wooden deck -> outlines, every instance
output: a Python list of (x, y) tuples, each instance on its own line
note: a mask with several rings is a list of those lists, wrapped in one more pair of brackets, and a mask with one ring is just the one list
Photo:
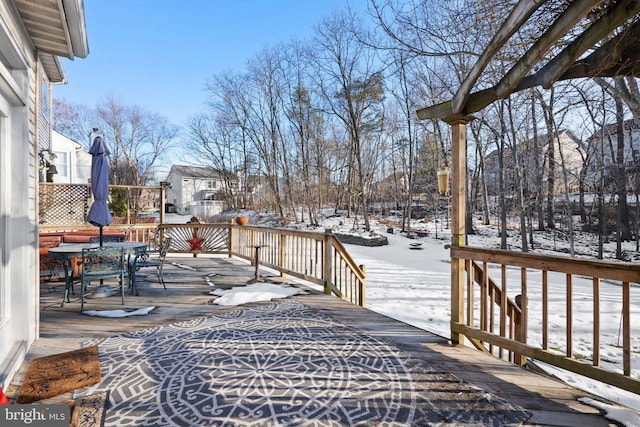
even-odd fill
[[(590, 426), (616, 425), (600, 414), (598, 410), (579, 402), (577, 398), (586, 396), (598, 399), (555, 380), (542, 376), (486, 355), (467, 347), (450, 345), (447, 339), (413, 327), (313, 290), (307, 295), (291, 297), (345, 324), (392, 345), (416, 358), (445, 370), (464, 381), (517, 405), (533, 413), (525, 425)], [(63, 284), (48, 282), (42, 284), (40, 306), (41, 311), (40, 338), (32, 347), (28, 359), (59, 353), (78, 348), (89, 339), (109, 336), (236, 309), (235, 307), (222, 307), (209, 303), (214, 297), (208, 293), (212, 288), (208, 282), (214, 282), (216, 286), (226, 288), (244, 284), (253, 277), (254, 269), (244, 261), (222, 257), (173, 257), (169, 255), (165, 264), (165, 278), (168, 289), (164, 290), (151, 270), (139, 276), (138, 284), (140, 296), (126, 295), (127, 310), (153, 306), (158, 307), (148, 315), (120, 318), (105, 318), (80, 315), (78, 297), (61, 308)], [(87, 310), (122, 309), (118, 297), (85, 300)], [(24, 363), (7, 391), (9, 398), (16, 398), (27, 364)], [(49, 399), (46, 403), (60, 402), (71, 398), (71, 394)]]

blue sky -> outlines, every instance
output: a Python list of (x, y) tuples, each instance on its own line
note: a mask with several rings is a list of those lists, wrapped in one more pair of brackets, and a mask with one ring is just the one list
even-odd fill
[(73, 103), (94, 107), (111, 94), (124, 104), (140, 106), (146, 110), (161, 114), (177, 125), (184, 125), (188, 118), (202, 111), (206, 97), (204, 89), (207, 80), (215, 74), (229, 70), (244, 71), (246, 62), (266, 47), (289, 41), (294, 38), (303, 39), (310, 36), (315, 25), (334, 10), (350, 6), (358, 11), (366, 9), (366, 0), (184, 0), (84, 0), (85, 14), (90, 53), (87, 58), (63, 61), (68, 83), (54, 87), (53, 97)]

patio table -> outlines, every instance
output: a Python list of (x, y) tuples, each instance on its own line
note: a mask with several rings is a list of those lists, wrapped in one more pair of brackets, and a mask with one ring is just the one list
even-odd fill
[[(82, 249), (89, 248), (99, 247), (99, 243), (84, 243), (80, 244), (63, 245), (49, 249), (49, 254), (52, 259), (57, 259), (61, 261), (64, 267), (65, 273), (65, 290), (61, 307), (65, 302), (69, 302), (69, 291), (73, 285), (73, 271), (72, 260), (82, 256)], [(129, 256), (129, 260), (133, 255), (133, 262), (128, 262), (129, 277), (132, 294), (138, 295), (135, 275), (136, 263), (139, 257), (147, 251), (147, 244), (143, 242), (105, 242), (102, 246), (110, 247), (123, 248), (125, 253)]]

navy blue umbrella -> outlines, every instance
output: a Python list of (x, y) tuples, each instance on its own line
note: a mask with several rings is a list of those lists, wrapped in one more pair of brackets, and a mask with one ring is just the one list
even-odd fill
[(100, 244), (102, 247), (103, 241), (103, 226), (111, 224), (112, 220), (112, 216), (107, 204), (109, 180), (109, 169), (107, 157), (110, 153), (105, 144), (101, 136), (96, 136), (89, 151), (92, 156), (91, 175), (91, 187), (94, 199), (87, 217), (88, 222), (100, 228)]

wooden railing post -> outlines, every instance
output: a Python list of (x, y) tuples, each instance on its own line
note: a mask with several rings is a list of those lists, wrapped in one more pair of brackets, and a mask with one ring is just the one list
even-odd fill
[[(283, 268), (287, 268), (287, 239), (285, 233), (279, 235), (279, 240), (278, 265)], [(286, 278), (286, 274), (282, 270), (279, 277)]]
[(324, 243), (323, 266), (323, 270), (322, 277), (324, 285), (324, 294), (331, 294), (331, 287), (332, 283), (331, 279), (332, 271), (332, 257), (333, 247), (332, 242), (333, 238), (332, 229), (329, 228), (325, 229)]
[(228, 257), (230, 258), (232, 257), (233, 245), (233, 232), (234, 228), (233, 224), (233, 220), (230, 220), (229, 226), (228, 229)]
[[(359, 297), (358, 302), (361, 307), (365, 307), (366, 301), (366, 279), (364, 279), (360, 282), (359, 291), (358, 289), (359, 295)], [(365, 278), (366, 278), (366, 265), (362, 264), (358, 266), (361, 270)]]
[[(515, 316), (515, 333), (514, 338), (515, 340), (526, 344), (526, 336), (527, 332), (525, 318), (526, 320), (526, 313), (528, 304), (528, 300), (527, 296), (523, 293), (523, 294), (516, 295), (515, 300), (516, 305), (520, 308), (521, 314)], [(523, 366), (526, 364), (527, 358), (517, 351), (514, 351), (514, 363)]]
[(161, 224), (165, 222), (166, 199), (166, 187), (169, 186), (169, 183), (165, 181), (161, 181), (163, 182), (160, 182), (160, 205), (159, 220)]

